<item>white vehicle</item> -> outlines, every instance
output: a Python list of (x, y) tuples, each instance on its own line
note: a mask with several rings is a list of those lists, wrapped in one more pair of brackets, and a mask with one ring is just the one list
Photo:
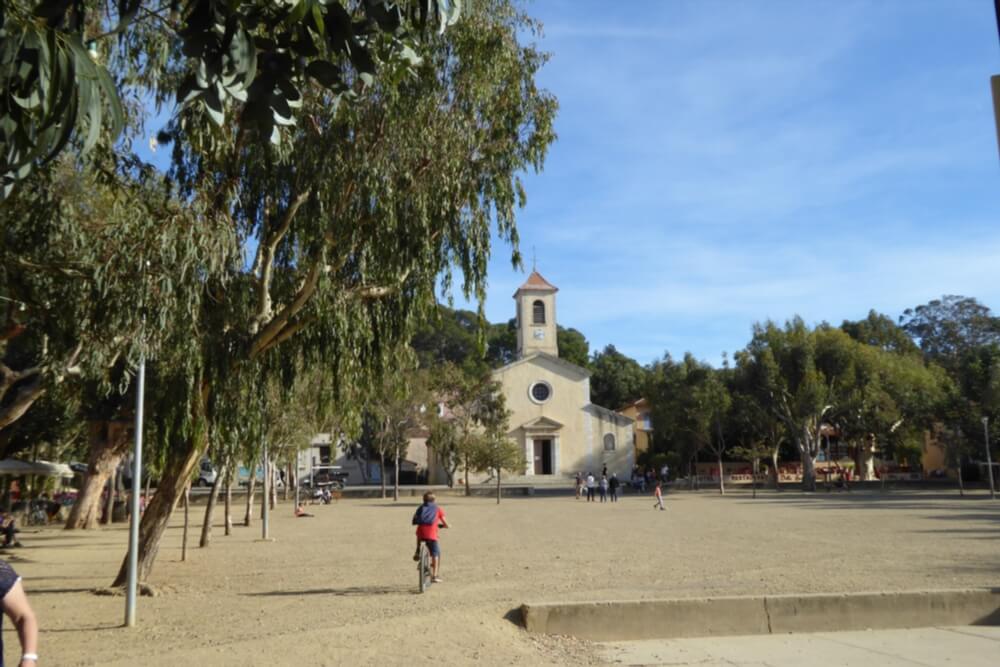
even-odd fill
[(201, 460), (200, 464), (198, 477), (195, 483), (196, 486), (201, 487), (212, 486), (215, 482), (218, 474), (212, 465), (210, 460), (206, 458)]

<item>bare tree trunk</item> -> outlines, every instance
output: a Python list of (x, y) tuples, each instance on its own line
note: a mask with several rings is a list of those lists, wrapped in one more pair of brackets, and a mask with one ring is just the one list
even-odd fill
[(144, 498), (145, 500), (144, 505), (148, 505), (150, 501), (151, 495), (151, 475), (147, 475), (145, 485), (145, 489)]
[(960, 492), (960, 497), (964, 497), (964, 485), (962, 473), (962, 469), (960, 456), (956, 467), (957, 473), (958, 484)]
[(202, 528), (199, 544), (199, 548), (206, 548), (210, 543), (214, 513), (222, 484), (223, 474), (217, 474), (213, 483), (207, 503)]
[(116, 488), (115, 482), (118, 475), (118, 469), (116, 467), (109, 477), (107, 486), (108, 494), (106, 499), (102, 524), (109, 525), (112, 523), (112, 519), (114, 500)]
[(759, 458), (754, 458), (752, 461), (751, 475), (752, 485), (752, 498), (756, 499), (757, 495), (757, 486), (756, 479), (757, 473), (759, 469)]
[(190, 483), (184, 488), (183, 498), (184, 518), (182, 538), (182, 549), (181, 560), (182, 562), (186, 561), (188, 539), (190, 506)]
[(779, 447), (775, 447), (771, 452), (772, 474), (774, 490), (777, 492), (781, 492), (780, 476), (778, 468)]
[(393, 499), (398, 502), (399, 498), (399, 472), (400, 468), (399, 461), (399, 449), (397, 448), (395, 452), (394, 461), (394, 478)]
[(287, 502), (289, 499), (289, 489), (293, 482), (292, 481), (293, 476), (292, 469), (292, 464), (290, 461), (286, 463), (286, 477), (283, 492), (283, 500)]
[[(244, 521), (244, 526), (249, 527), (252, 521), (253, 507), (253, 501), (255, 489), (256, 475), (255, 470), (252, 469), (248, 483), (246, 501), (246, 507)], [(256, 468), (255, 464), (252, 468)]]
[(88, 471), (76, 502), (72, 507), (65, 528), (69, 529), (91, 529), (97, 526), (100, 515), (101, 493), (110, 476), (116, 469), (128, 446), (127, 433), (123, 430), (113, 430), (106, 432), (101, 423), (91, 423), (90, 428), (90, 450), (88, 458)]
[(723, 480), (724, 469), (723, 464), (722, 457), (721, 453), (717, 453), (717, 467), (719, 478), (719, 489), (720, 495), (725, 495), (724, 478)]
[(225, 536), (230, 536), (232, 531), (232, 515), (231, 511), (232, 489), (232, 475), (230, 470), (226, 470), (225, 490), (224, 503), (224, 518)]
[(464, 458), (464, 470), (465, 496), (471, 496), (470, 484), (469, 477), (469, 460), (467, 454)]
[(277, 476), (276, 466), (273, 461), (268, 461), (266, 467), (270, 476), (268, 479), (269, 481), (269, 500), (271, 510), (276, 509), (277, 501), (277, 490), (275, 481)]
[(816, 492), (816, 481), (815, 462), (812, 456), (806, 451), (800, 450), (801, 455), (800, 457), (803, 468), (803, 472), (802, 487), (804, 491)]
[[(203, 439), (198, 441), (192, 439), (170, 452), (158, 484), (157, 491), (148, 505), (139, 527), (138, 574), (139, 581), (145, 581), (151, 572), (159, 547), (162, 536), (169, 522), (172, 512), (177, 500), (189, 483), (193, 470), (200, 460), (207, 444)], [(128, 559), (127, 553), (112, 586), (117, 587), (123, 586), (126, 580), (128, 571)]]
[(380, 468), (381, 492), (381, 496), (384, 500), (387, 497), (386, 492), (385, 474), (384, 453), (380, 451)]
[(499, 505), (501, 501), (501, 470), (499, 467), (497, 471), (496, 500)]

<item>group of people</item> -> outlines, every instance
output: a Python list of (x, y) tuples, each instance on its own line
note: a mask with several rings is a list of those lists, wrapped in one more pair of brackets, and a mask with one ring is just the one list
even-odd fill
[(616, 474), (612, 473), (609, 479), (605, 465), (599, 480), (590, 472), (584, 477), (581, 471), (576, 474), (576, 497), (578, 501), (585, 493), (587, 502), (595, 502), (595, 494), (599, 494), (600, 502), (607, 502), (610, 497), (610, 502), (618, 502), (618, 490), (621, 486)]
[[(575, 479), (575, 491), (577, 500), (585, 497), (587, 502), (594, 502), (599, 498), (600, 502), (617, 502), (618, 494), (621, 484), (616, 473), (609, 474), (605, 464), (599, 479), (589, 471), (585, 476), (581, 471), (577, 473)], [(664, 464), (659, 477), (650, 469), (644, 473), (636, 466), (633, 470), (631, 482), (633, 488), (642, 493), (646, 491), (647, 485), (653, 487), (653, 493), (656, 500), (654, 507), (665, 511), (662, 485), (666, 480), (669, 473), (669, 467)]]

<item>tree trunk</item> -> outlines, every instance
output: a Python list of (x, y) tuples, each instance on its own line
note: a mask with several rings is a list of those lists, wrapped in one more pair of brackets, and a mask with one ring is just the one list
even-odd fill
[(182, 539), (182, 547), (181, 560), (182, 562), (186, 561), (189, 526), (190, 504), (190, 483), (184, 488), (183, 499), (184, 517)]
[(286, 477), (284, 486), (283, 491), (283, 500), (287, 502), (289, 499), (289, 490), (292, 483), (292, 465), (289, 461), (286, 465)]
[(752, 482), (752, 498), (756, 499), (757, 495), (757, 488), (756, 479), (757, 473), (759, 469), (759, 458), (754, 458), (752, 462), (751, 476)]
[(214, 513), (222, 484), (223, 474), (217, 474), (213, 483), (207, 503), (199, 544), (199, 548), (206, 548), (210, 543)]
[(269, 494), (270, 506), (271, 510), (276, 509), (277, 501), (277, 491), (276, 484), (277, 472), (275, 463), (273, 461), (269, 461), (266, 466), (270, 476), (268, 479), (269, 481)]
[(225, 489), (224, 506), (224, 518), (225, 536), (230, 536), (232, 531), (232, 520), (231, 505), (232, 495), (231, 472), (227, 470), (226, 475)]
[(114, 471), (109, 476), (107, 487), (108, 493), (105, 504), (104, 513), (102, 524), (109, 525), (112, 523), (114, 502), (116, 489), (116, 484), (115, 484), (118, 474), (117, 466)]
[(498, 505), (501, 501), (501, 469), (498, 467), (497, 472), (496, 499)]
[(779, 447), (778, 449), (777, 447), (771, 451), (772, 475), (774, 490), (777, 492), (781, 492), (780, 477), (778, 466)]
[(724, 469), (723, 465), (722, 456), (720, 452), (717, 456), (717, 466), (719, 477), (719, 487), (720, 495), (725, 495), (724, 478), (723, 480)]
[(380, 452), (380, 472), (381, 494), (382, 499), (387, 498), (386, 491), (385, 474), (384, 453)]
[[(188, 485), (192, 474), (202, 457), (207, 444), (203, 437), (197, 440), (190, 439), (169, 449), (166, 463), (158, 484), (157, 491), (148, 505), (139, 527), (138, 572), (138, 581), (145, 581), (151, 572), (159, 547), (162, 536), (168, 524), (177, 499)], [(126, 554), (112, 587), (122, 587), (127, 579), (128, 567), (128, 555)], [(202, 401), (207, 401), (207, 392), (203, 392)]]
[(469, 460), (467, 455), (464, 459), (464, 476), (465, 492), (465, 496), (471, 496), (470, 484), (469, 479)]
[(65, 529), (91, 529), (96, 527), (100, 516), (100, 507), (101, 493), (110, 476), (117, 467), (128, 447), (129, 442), (125, 429), (112, 428), (108, 423), (90, 423), (90, 450), (88, 458), (88, 471), (77, 499), (71, 509)]
[(144, 501), (143, 505), (148, 505), (151, 497), (151, 475), (147, 474), (146, 479), (145, 486)]
[(246, 507), (244, 521), (244, 526), (249, 527), (252, 521), (253, 507), (253, 501), (255, 490), (256, 474), (254, 469), (256, 466), (252, 464), (251, 469), (250, 478), (248, 482), (246, 501)]
[(398, 502), (399, 498), (399, 472), (400, 468), (399, 461), (399, 449), (397, 448), (394, 459), (394, 478), (393, 499)]
[(800, 457), (803, 468), (802, 490), (816, 492), (816, 482), (815, 461), (811, 455), (804, 451), (800, 450)]
[(958, 483), (960, 493), (960, 497), (964, 497), (964, 485), (962, 473), (961, 458), (959, 454), (958, 462), (956, 467)]

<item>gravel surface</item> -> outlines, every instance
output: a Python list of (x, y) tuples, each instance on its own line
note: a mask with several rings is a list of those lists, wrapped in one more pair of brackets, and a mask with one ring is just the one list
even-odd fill
[[(260, 542), (260, 523), (238, 528), (227, 538), (217, 526), (211, 547), (199, 550), (193, 526), (187, 562), (180, 562), (182, 512), (174, 514), (150, 582), (160, 595), (140, 598), (137, 629), (121, 629), (125, 598), (92, 594), (111, 582), (127, 546), (125, 526), (88, 532), (28, 528), (19, 536), (26, 547), (5, 552), (22, 577), (41, 624), (40, 653), (48, 665), (196, 665), (486, 664), (491, 665), (599, 664), (605, 654), (590, 643), (568, 638), (529, 636), (509, 619), (522, 602), (923, 589), (998, 585), (1000, 502), (991, 503), (983, 492), (966, 498), (941, 493), (839, 494), (766, 493), (754, 501), (743, 491), (722, 497), (703, 492), (668, 494), (666, 511), (654, 511), (652, 497), (625, 496), (618, 504), (587, 503), (567, 497), (505, 499), (499, 506), (487, 498), (443, 498), (441, 504), (454, 527), (442, 533), (444, 582), (419, 596), (413, 560), (413, 501), (345, 500), (331, 506), (311, 506), (314, 518), (293, 518), (287, 502), (272, 513), (272, 542)], [(3, 630), (7, 661), (16, 665), (17, 641), (7, 622)], [(201, 506), (192, 508), (192, 524), (200, 524)]]

